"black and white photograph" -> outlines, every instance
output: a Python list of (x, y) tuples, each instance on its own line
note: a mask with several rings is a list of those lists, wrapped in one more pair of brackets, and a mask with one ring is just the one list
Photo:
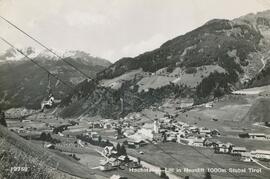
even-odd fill
[(270, 179), (270, 0), (0, 0), (0, 179)]

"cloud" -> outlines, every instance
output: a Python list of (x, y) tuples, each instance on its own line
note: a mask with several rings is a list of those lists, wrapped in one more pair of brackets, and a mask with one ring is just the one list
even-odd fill
[(105, 15), (99, 14), (93, 14), (86, 12), (85, 12), (74, 11), (66, 15), (66, 20), (68, 24), (68, 25), (72, 26), (76, 26), (78, 27), (83, 26), (100, 25), (104, 25), (108, 23), (109, 22)]
[[(66, 49), (69, 50), (81, 50), (89, 52), (95, 56), (99, 56), (110, 60), (115, 61), (123, 57), (131, 56), (133, 57), (150, 50), (157, 48), (163, 43), (168, 40), (185, 33), (203, 24), (207, 21), (214, 18), (221, 18), (232, 19), (251, 12), (261, 11), (269, 8), (269, 0), (217, 0), (189, 0), (168, 0), (170, 1), (159, 0), (76, 0), (0, 0), (0, 15), (5, 17), (30, 34), (41, 41), (49, 47), (58, 50)], [(0, 35), (19, 47), (33, 46), (41, 49), (38, 45), (4, 22), (0, 20)], [(8, 46), (0, 42), (0, 51), (7, 50)]]

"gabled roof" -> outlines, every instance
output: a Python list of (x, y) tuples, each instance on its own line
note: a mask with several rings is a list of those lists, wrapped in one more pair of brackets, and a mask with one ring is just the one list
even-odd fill
[(251, 151), (251, 154), (259, 154), (270, 155), (270, 151), (268, 150), (254, 150), (256, 151)]
[(236, 150), (245, 151), (247, 150), (246, 147), (232, 147), (232, 150)]

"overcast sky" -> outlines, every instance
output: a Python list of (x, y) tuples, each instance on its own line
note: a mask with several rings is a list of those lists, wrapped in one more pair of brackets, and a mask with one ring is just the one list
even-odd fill
[[(0, 15), (8, 19), (53, 49), (61, 51), (68, 50), (82, 50), (87, 52), (94, 56), (103, 57), (113, 62), (123, 57), (130, 56), (136, 56), (146, 51), (152, 50), (159, 47), (163, 43), (170, 39), (183, 34), (203, 24), (207, 21), (214, 18), (221, 18), (232, 19), (247, 14), (270, 9), (270, 0), (45, 0), (0, 0)], [(0, 35), (6, 38), (20, 48), (29, 46), (38, 47), (35, 43), (8, 25), (0, 19)], [(9, 48), (0, 41), (0, 53)]]

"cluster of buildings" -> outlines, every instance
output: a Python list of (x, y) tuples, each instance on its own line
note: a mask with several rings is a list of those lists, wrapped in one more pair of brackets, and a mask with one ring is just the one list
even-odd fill
[(248, 151), (246, 147), (239, 147), (232, 145), (234, 144), (229, 143), (223, 144), (224, 143), (219, 143), (215, 148), (215, 153), (221, 153), (226, 154), (237, 155), (241, 157), (240, 159), (245, 162), (251, 162), (255, 159), (267, 161), (270, 161), (270, 151), (268, 150), (254, 150)]
[(114, 146), (105, 146), (102, 152), (97, 151), (106, 159), (104, 161), (103, 159), (100, 163), (99, 169), (102, 171), (107, 171), (114, 170), (118, 168), (122, 168), (121, 169), (125, 167), (132, 168), (140, 168), (141, 166), (140, 162), (138, 159), (137, 161), (131, 160), (130, 159), (126, 154), (120, 154), (119, 151), (116, 150)]
[(127, 141), (130, 145), (133, 144), (137, 147), (144, 145), (150, 142), (176, 142), (189, 145), (198, 146), (205, 146), (207, 143), (207, 139), (213, 136), (218, 136), (220, 135), (219, 131), (215, 129), (213, 130), (207, 128), (194, 126), (195, 125), (188, 125), (187, 123), (179, 122), (173, 120), (173, 116), (166, 116), (160, 119), (156, 119), (151, 123), (146, 123), (139, 128), (130, 127), (125, 129), (122, 134), (128, 139)]
[(116, 127), (117, 127), (117, 122), (116, 122), (112, 119), (104, 119), (94, 122), (89, 122), (88, 125), (89, 123), (89, 128), (98, 128), (103, 129), (101, 128), (106, 129), (112, 129)]
[[(173, 116), (172, 118), (167, 116), (162, 118), (154, 120), (155, 121), (151, 123), (147, 123), (143, 125), (139, 128), (135, 130), (132, 127), (127, 129), (124, 133), (125, 137), (127, 137), (127, 143), (130, 148), (137, 148), (141, 146), (145, 145), (150, 142), (175, 142), (187, 145), (198, 147), (208, 147), (214, 149), (215, 153), (224, 154), (228, 154), (241, 156), (241, 161), (252, 161), (252, 158), (263, 160), (270, 160), (270, 151), (264, 150), (257, 150), (249, 151), (244, 147), (235, 146), (234, 144), (230, 143), (223, 143), (215, 138), (220, 136), (220, 132), (216, 129), (209, 129), (205, 127), (200, 127), (182, 122), (173, 120)], [(251, 139), (262, 140), (269, 140), (270, 136), (266, 134), (262, 133), (249, 133), (240, 135), (238, 136)]]

